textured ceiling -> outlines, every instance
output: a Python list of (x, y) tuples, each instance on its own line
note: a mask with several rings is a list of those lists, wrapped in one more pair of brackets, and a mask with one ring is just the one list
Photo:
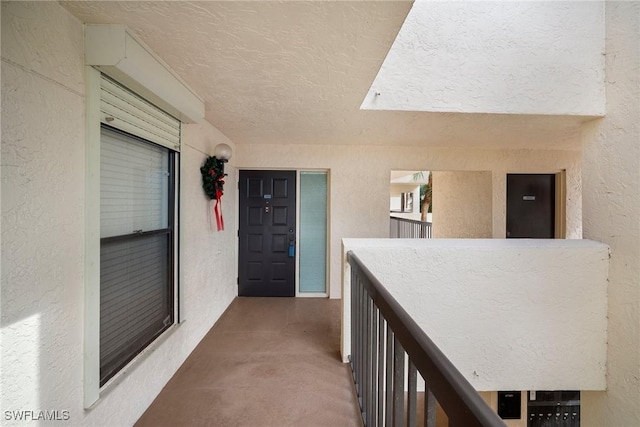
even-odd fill
[(441, 147), (528, 148), (578, 148), (580, 117), (573, 117), (401, 112), (397, 111), (364, 111), (359, 108), (400, 28), (411, 7), (411, 1), (297, 1), (277, 2), (201, 1), (197, 2), (151, 1), (72, 1), (60, 3), (83, 23), (125, 24), (148, 45), (205, 100), (206, 119), (238, 144), (246, 143), (415, 145)]

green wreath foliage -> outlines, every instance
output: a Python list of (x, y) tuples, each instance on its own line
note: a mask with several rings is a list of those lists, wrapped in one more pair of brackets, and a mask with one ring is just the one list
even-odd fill
[(222, 196), (224, 182), (224, 178), (227, 174), (224, 173), (224, 162), (218, 159), (213, 155), (206, 160), (204, 164), (200, 169), (202, 175), (203, 189), (206, 195), (212, 200), (217, 199), (218, 190)]

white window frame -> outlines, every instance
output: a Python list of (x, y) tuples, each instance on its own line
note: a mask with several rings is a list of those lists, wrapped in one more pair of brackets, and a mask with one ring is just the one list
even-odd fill
[(178, 161), (175, 179), (174, 228), (174, 244), (172, 249), (174, 253), (174, 324), (148, 346), (124, 368), (110, 379), (104, 386), (100, 387), (100, 353), (99, 349), (100, 335), (100, 149), (101, 127), (101, 72), (88, 65), (85, 69), (86, 108), (85, 141), (85, 276), (84, 311), (84, 362), (83, 373), (84, 381), (83, 394), (84, 408), (90, 408), (98, 402), (102, 392), (120, 382), (124, 374), (135, 366), (147, 354), (162, 343), (165, 337), (173, 331), (180, 321), (179, 262), (180, 255), (179, 250), (179, 200), (180, 176), (179, 169), (182, 159)]

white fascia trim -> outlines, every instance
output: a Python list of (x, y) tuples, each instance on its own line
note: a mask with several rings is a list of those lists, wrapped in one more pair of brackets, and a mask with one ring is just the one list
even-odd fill
[(85, 25), (85, 64), (93, 66), (175, 117), (185, 123), (201, 123), (204, 119), (204, 103), (170, 67), (155, 54), (149, 47), (136, 37), (124, 25)]

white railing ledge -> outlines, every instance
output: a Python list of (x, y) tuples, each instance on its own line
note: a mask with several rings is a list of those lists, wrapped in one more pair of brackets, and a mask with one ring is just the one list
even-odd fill
[(350, 353), (350, 272), (345, 253), (353, 250), (477, 390), (606, 390), (607, 288), (609, 247), (601, 243), (585, 240), (495, 239), (343, 239), (343, 278), (342, 353), (344, 362)]

